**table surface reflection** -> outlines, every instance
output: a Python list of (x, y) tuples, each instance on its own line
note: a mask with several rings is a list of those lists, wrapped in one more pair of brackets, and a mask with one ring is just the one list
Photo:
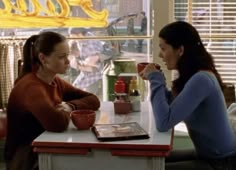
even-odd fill
[(129, 140), (106, 142), (98, 141), (94, 134), (93, 134), (91, 130), (77, 130), (75, 126), (70, 122), (69, 128), (65, 132), (59, 133), (49, 132), (45, 132), (35, 139), (32, 144), (35, 152), (41, 152), (39, 148), (52, 147), (57, 147), (70, 148), (74, 147), (85, 148), (98, 148), (121, 149), (129, 149), (142, 150), (146, 149), (167, 151), (171, 150), (172, 146), (172, 139), (173, 135), (171, 129), (167, 132), (160, 132), (156, 129), (154, 119), (150, 102), (141, 102), (141, 112), (134, 112), (122, 115), (114, 114), (114, 108), (112, 102), (102, 102), (99, 111), (97, 111), (96, 120), (95, 124), (123, 123), (121, 122), (138, 122), (141, 126), (149, 134), (150, 138), (148, 139)]

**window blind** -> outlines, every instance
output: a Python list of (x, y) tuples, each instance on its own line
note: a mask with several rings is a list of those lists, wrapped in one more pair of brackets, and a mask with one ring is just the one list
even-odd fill
[(236, 0), (174, 0), (174, 20), (184, 20), (189, 22), (194, 25), (197, 30), (198, 30), (206, 48), (213, 56), (215, 61), (216, 67), (225, 83), (229, 83), (236, 84), (236, 23)]

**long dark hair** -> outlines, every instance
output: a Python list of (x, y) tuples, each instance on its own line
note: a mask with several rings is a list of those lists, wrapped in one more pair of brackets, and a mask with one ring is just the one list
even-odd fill
[(177, 65), (177, 69), (179, 73), (179, 77), (175, 80), (173, 82), (173, 87), (172, 85), (173, 93), (177, 94), (181, 92), (184, 87), (184, 86), (189, 79), (197, 72), (201, 70), (208, 70), (213, 72), (217, 79), (220, 85), (222, 90), (223, 90), (225, 85), (224, 85), (220, 76), (215, 67), (214, 61), (212, 56), (209, 54), (205, 48), (197, 31), (192, 25), (186, 22), (182, 21), (177, 21), (167, 25), (160, 31), (159, 36), (161, 38), (168, 44), (172, 46), (175, 50), (176, 49), (182, 46), (184, 47), (184, 51), (182, 56), (178, 61)]
[(62, 35), (55, 32), (49, 32), (51, 31), (47, 32), (43, 32), (37, 35), (33, 35), (29, 38), (26, 41), (23, 47), (23, 65), (22, 70), (18, 79), (22, 77), (26, 74), (34, 71), (34, 69), (37, 69), (37, 66), (41, 65), (40, 61), (38, 57), (39, 53), (42, 53), (46, 55), (50, 55), (54, 50), (54, 47), (58, 44), (66, 40), (66, 38)]

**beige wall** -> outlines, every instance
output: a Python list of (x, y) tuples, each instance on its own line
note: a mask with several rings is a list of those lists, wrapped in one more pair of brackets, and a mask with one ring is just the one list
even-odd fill
[(158, 57), (159, 53), (159, 41), (158, 34), (161, 28), (172, 20), (172, 1), (174, 0), (153, 0), (154, 12), (154, 21), (153, 25), (154, 29), (153, 48), (153, 61), (161, 65), (166, 77), (167, 81), (167, 85), (170, 86), (171, 78), (171, 72), (167, 70), (165, 65), (163, 64), (162, 60)]

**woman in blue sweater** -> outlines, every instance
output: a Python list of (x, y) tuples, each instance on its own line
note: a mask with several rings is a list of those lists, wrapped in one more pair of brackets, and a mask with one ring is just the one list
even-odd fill
[(234, 165), (236, 154), (236, 138), (227, 116), (227, 110), (224, 97), (222, 92), (224, 85), (215, 67), (212, 56), (206, 51), (198, 33), (194, 27), (188, 23), (181, 21), (177, 21), (167, 25), (159, 32), (160, 44), (160, 56), (166, 65), (168, 70), (178, 70), (178, 78), (173, 81), (171, 93), (167, 90), (163, 73), (157, 70), (153, 64), (149, 64), (139, 75), (146, 78), (150, 81), (151, 95), (151, 102), (155, 118), (156, 126), (159, 131), (166, 131), (172, 128), (177, 124), (182, 121), (186, 124), (190, 136), (195, 148), (193, 151), (173, 151), (167, 159), (166, 169), (206, 169), (229, 170), (236, 169), (236, 164)]

